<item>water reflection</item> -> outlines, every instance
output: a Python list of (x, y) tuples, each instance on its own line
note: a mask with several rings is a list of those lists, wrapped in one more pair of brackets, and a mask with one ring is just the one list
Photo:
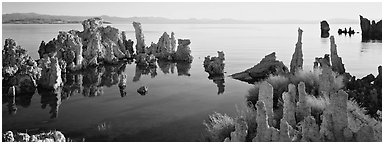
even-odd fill
[(172, 61), (158, 60), (157, 63), (161, 70), (164, 74), (172, 73), (173, 75), (176, 65), (176, 63), (170, 62)]
[(25, 108), (29, 107), (31, 104), (31, 100), (34, 94), (35, 93), (26, 93), (14, 95), (10, 95), (9, 93), (5, 93), (9, 91), (4, 89), (3, 88), (3, 93), (2, 102), (3, 104), (7, 103), (8, 110), (9, 114), (13, 115), (17, 113), (17, 106), (21, 106)]
[(175, 73), (175, 69), (176, 67), (177, 71), (178, 76), (191, 76), (191, 74), (189, 72), (191, 68), (191, 63), (180, 61), (173, 61), (159, 60), (158, 59), (157, 64), (162, 72), (165, 74), (169, 74), (169, 73), (173, 74)]
[(103, 94), (103, 86), (110, 87), (118, 84), (119, 88), (124, 96), (124, 91), (126, 83), (126, 76), (124, 72), (126, 68), (127, 63), (122, 62), (115, 65), (101, 65), (96, 67), (92, 67), (76, 72), (66, 74), (64, 79), (63, 94), (63, 98), (67, 99), (72, 96), (76, 93), (82, 93), (83, 96), (87, 97), (91, 97), (98, 96)]
[(382, 43), (382, 40), (374, 40), (364, 39), (363, 38), (362, 43)]
[(189, 71), (191, 68), (191, 63), (185, 62), (177, 62), (176, 64), (178, 75), (179, 76), (191, 76), (191, 73), (190, 75)]
[(381, 45), (382, 41), (380, 40), (369, 40), (365, 42), (361, 42), (360, 45), (360, 52), (363, 53), (368, 53), (370, 51), (375, 51), (380, 50), (380, 54), (381, 52)]
[(217, 86), (218, 90), (217, 94), (220, 95), (218, 94), (223, 94), (225, 90), (225, 84), (224, 86), (225, 81), (224, 79), (224, 75), (221, 75), (217, 76), (211, 76), (207, 78), (213, 81), (213, 84), (214, 82)]
[(157, 70), (155, 66), (144, 66), (136, 65), (135, 74), (135, 76), (133, 78), (133, 82), (136, 82), (140, 80), (141, 76), (142, 75), (146, 75), (150, 74), (151, 78), (152, 78), (156, 77), (157, 73), (157, 71), (155, 70)]
[[(120, 96), (124, 98), (127, 94), (126, 88), (127, 86), (127, 76), (125, 72), (127, 64), (131, 64), (131, 62), (121, 62), (115, 65), (101, 65), (94, 67), (90, 67), (84, 70), (62, 74), (63, 86), (55, 90), (49, 90), (41, 88), (37, 88), (37, 92), (41, 97), (40, 103), (43, 110), (49, 107), (49, 114), (51, 119), (57, 118), (59, 114), (59, 109), (63, 100), (67, 100), (76, 94), (80, 94), (86, 97), (93, 97), (102, 95), (104, 92), (102, 87), (111, 87), (116, 85), (119, 88)], [(3, 90), (3, 104), (7, 103), (9, 114), (13, 115), (17, 113), (17, 106), (27, 107), (31, 105), (31, 100), (34, 94), (35, 93), (27, 94), (19, 94), (15, 96), (11, 96), (7, 94), (8, 90), (6, 91)], [(158, 65), (164, 74), (175, 73), (175, 69), (176, 67), (178, 76), (190, 76), (191, 63), (183, 62), (158, 61)], [(135, 74), (132, 80), (135, 82), (140, 80), (141, 75), (149, 75), (153, 78), (157, 76), (157, 66), (151, 66), (145, 67), (136, 65)], [(213, 81), (220, 87), (219, 93), (224, 93), (224, 79), (214, 79)]]
[(62, 98), (61, 96), (62, 92), (62, 88), (60, 86), (58, 89), (54, 90), (48, 90), (46, 89), (38, 88), (38, 92), (41, 96), (41, 108), (44, 109), (47, 107), (47, 104), (50, 108), (49, 114), (51, 114), (50, 118), (53, 119), (58, 117), (59, 109), (60, 106), (62, 102)]

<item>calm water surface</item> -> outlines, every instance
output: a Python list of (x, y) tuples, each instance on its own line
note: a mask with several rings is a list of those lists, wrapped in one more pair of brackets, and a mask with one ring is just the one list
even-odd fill
[[(312, 69), (314, 58), (329, 53), (329, 39), (320, 39), (320, 29), (318, 24), (222, 24), (201, 24), (143, 24), (142, 27), (144, 32), (146, 44), (150, 46), (150, 42), (157, 42), (163, 32), (175, 32), (176, 38), (189, 38), (192, 42), (190, 46), (195, 60), (190, 64), (180, 63), (158, 62), (158, 68), (145, 69), (136, 67), (134, 63), (121, 64), (113, 67), (109, 66), (96, 68), (81, 72), (68, 75), (66, 85), (61, 91), (59, 95), (45, 92), (36, 92), (33, 96), (18, 98), (17, 105), (18, 109), (16, 114), (9, 114), (7, 104), (3, 101), (2, 111), (3, 131), (11, 129), (20, 130), (55, 129), (63, 131), (66, 136), (77, 139), (85, 138), (86, 141), (198, 141), (202, 134), (205, 127), (201, 124), (214, 111), (234, 116), (236, 112), (236, 107), (243, 107), (244, 97), (251, 85), (229, 78), (214, 80), (210, 80), (202, 65), (205, 55), (217, 55), (216, 51), (221, 50), (225, 51), (226, 63), (225, 71), (228, 75), (244, 70), (256, 64), (266, 55), (272, 52), (276, 52), (277, 59), (282, 60), (288, 68), (297, 40), (297, 27), (304, 29), (303, 39), (304, 69)], [(377, 66), (381, 64), (382, 42), (361, 43), (361, 34), (350, 35), (337, 35), (337, 28), (351, 27), (360, 32), (359, 24), (331, 24), (330, 34), (335, 36), (339, 56), (341, 56), (347, 71), (359, 78), (370, 73), (377, 75)], [(67, 31), (71, 29), (82, 30), (82, 26), (78, 24), (56, 25), (34, 25), (2, 25), (3, 33), (2, 41), (7, 38), (14, 38), (19, 45), (28, 50), (30, 55), (34, 58), (38, 58), (37, 51), (41, 41), (48, 41), (56, 37), (60, 30)], [(113, 26), (126, 31), (129, 38), (135, 41), (134, 30), (131, 24), (117, 24)], [(149, 93), (143, 97), (135, 91), (142, 85), (149, 86)], [(118, 80), (121, 75), (127, 75), (126, 88), (118, 88)], [(121, 97), (121, 92), (126, 92), (125, 96)]]

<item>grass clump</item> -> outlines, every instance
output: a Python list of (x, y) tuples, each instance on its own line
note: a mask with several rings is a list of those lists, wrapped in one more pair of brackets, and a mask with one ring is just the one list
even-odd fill
[(211, 115), (209, 115), (209, 122), (205, 122), (205, 120), (203, 124), (206, 126), (206, 130), (208, 133), (206, 140), (208, 141), (223, 142), (225, 138), (230, 137), (230, 133), (235, 130), (234, 121), (235, 120), (226, 114), (221, 114), (216, 112)]

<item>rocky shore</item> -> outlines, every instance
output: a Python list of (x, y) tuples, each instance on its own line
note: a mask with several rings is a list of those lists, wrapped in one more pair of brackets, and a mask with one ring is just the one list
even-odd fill
[(65, 137), (60, 131), (56, 131), (44, 132), (36, 134), (20, 133), (18, 132), (14, 133), (11, 131), (5, 131), (7, 132), (3, 133), (3, 137), (2, 141), (5, 142), (66, 142), (68, 141)]
[(333, 36), (330, 37), (330, 54), (315, 59), (313, 71), (303, 71), (303, 57), (301, 41), (303, 32), (300, 28), (298, 31), (298, 41), (290, 65), (290, 70), (281, 62), (276, 60), (275, 53), (268, 54), (257, 65), (242, 72), (230, 75), (231, 77), (254, 85), (246, 97), (247, 100), (245, 110), (240, 111), (236, 117), (231, 117), (217, 113), (210, 115), (210, 122), (204, 122), (208, 134), (204, 139), (208, 141), (241, 142), (249, 141), (258, 142), (351, 142), (355, 141), (362, 142), (378, 142), (382, 141), (381, 106), (381, 66), (378, 67), (379, 75), (375, 77), (371, 74), (361, 79), (357, 79), (346, 71), (341, 57), (338, 56), (336, 43)]

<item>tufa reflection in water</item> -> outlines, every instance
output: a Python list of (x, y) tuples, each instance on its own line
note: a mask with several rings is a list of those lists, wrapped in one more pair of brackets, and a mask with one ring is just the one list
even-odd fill
[(49, 90), (42, 88), (38, 87), (38, 92), (41, 96), (41, 108), (44, 109), (47, 107), (47, 104), (50, 108), (49, 114), (51, 114), (50, 118), (53, 119), (58, 117), (59, 109), (60, 106), (62, 102), (62, 88), (60, 87), (54, 90)]
[(218, 90), (217, 94), (220, 95), (218, 94), (223, 94), (225, 90), (225, 84), (224, 86), (225, 81), (224, 79), (224, 75), (220, 75), (222, 76), (215, 76), (211, 77), (211, 76), (207, 78), (213, 81), (213, 84), (214, 82), (217, 86)]
[[(41, 106), (44, 110), (48, 105), (50, 108), (49, 114), (51, 119), (57, 118), (62, 100), (68, 100), (72, 96), (76, 94), (81, 94), (85, 97), (93, 97), (102, 95), (104, 93), (103, 86), (110, 87), (117, 85), (119, 88), (121, 98), (127, 96), (127, 91), (125, 90), (127, 82), (127, 76), (125, 72), (126, 66), (128, 64), (132, 64), (132, 60), (127, 62), (120, 62), (114, 65), (101, 65), (94, 67), (89, 67), (81, 71), (78, 71), (67, 73), (62, 72), (63, 86), (56, 89), (46, 89), (39, 87), (37, 89), (38, 93), (41, 97)], [(31, 93), (23, 93), (17, 94), (7, 89), (3, 91), (3, 104), (8, 103), (9, 114), (13, 115), (17, 113), (17, 106), (28, 107), (31, 105), (31, 100), (35, 92)], [(158, 64), (160, 68), (165, 74), (170, 73), (174, 73), (176, 66), (178, 76), (190, 76), (189, 71), (191, 67), (191, 63), (186, 62), (182, 62), (160, 61), (159, 59)], [(142, 66), (136, 65), (135, 74), (133, 81), (135, 82), (140, 80), (141, 75), (146, 75), (150, 74), (153, 79), (157, 74), (157, 66)]]
[(65, 98), (68, 98), (76, 93), (82, 93), (83, 96), (87, 97), (91, 97), (98, 96), (103, 94), (103, 86), (110, 87), (118, 85), (122, 98), (127, 94), (124, 90), (126, 86), (126, 76), (124, 72), (127, 64), (128, 63), (122, 62), (115, 65), (102, 65), (85, 69), (86, 70), (66, 74), (64, 80), (63, 94)]
[[(2, 98), (3, 104), (8, 103), (8, 106), (7, 104), (9, 114), (13, 115), (17, 113), (17, 105), (21, 106), (25, 108), (29, 107), (31, 104), (31, 99), (34, 93), (24, 93), (16, 94), (16, 88), (14, 87), (12, 87), (6, 91), (3, 88), (3, 96)], [(9, 93), (6, 93), (7, 92)]]
[(175, 67), (176, 67), (178, 75), (179, 76), (191, 76), (191, 73), (190, 75), (189, 71), (191, 68), (191, 63), (182, 61), (172, 61), (162, 60), (158, 60), (157, 63), (163, 73), (166, 74), (171, 73), (172, 75), (175, 71)]
[[(67, 100), (76, 93), (80, 93), (86, 97), (92, 97), (101, 95), (103, 92), (103, 87), (105, 86), (110, 87), (116, 85), (119, 87), (121, 96), (124, 97), (126, 94), (125, 90), (127, 77), (124, 72), (126, 67), (127, 62), (122, 62), (115, 65), (101, 65), (96, 67), (92, 67), (76, 72), (63, 74), (62, 77), (64, 85), (56, 89), (45, 89), (38, 86), (38, 93), (41, 97), (41, 106), (44, 110), (47, 106), (51, 107), (49, 113), (51, 114), (50, 118), (52, 119), (58, 117), (59, 108), (61, 104), (62, 100)], [(3, 98), (3, 103), (8, 103), (9, 114), (16, 114), (17, 110), (17, 105), (21, 105), (23, 107), (27, 107), (31, 104), (31, 100), (34, 94), (35, 93), (21, 94), (16, 94), (14, 89), (10, 89), (10, 91)]]
[[(176, 66), (178, 76), (191, 76), (191, 74), (189, 72), (191, 68), (191, 63), (182, 61), (173, 61), (161, 60), (157, 60), (157, 64), (161, 71), (165, 74), (173, 73), (175, 72), (175, 68)], [(136, 65), (135, 75), (133, 79), (133, 82), (136, 82), (140, 80), (142, 74), (143, 75), (150, 75), (152, 79), (153, 78), (157, 76), (157, 68), (158, 67), (149, 65), (147, 66)]]

